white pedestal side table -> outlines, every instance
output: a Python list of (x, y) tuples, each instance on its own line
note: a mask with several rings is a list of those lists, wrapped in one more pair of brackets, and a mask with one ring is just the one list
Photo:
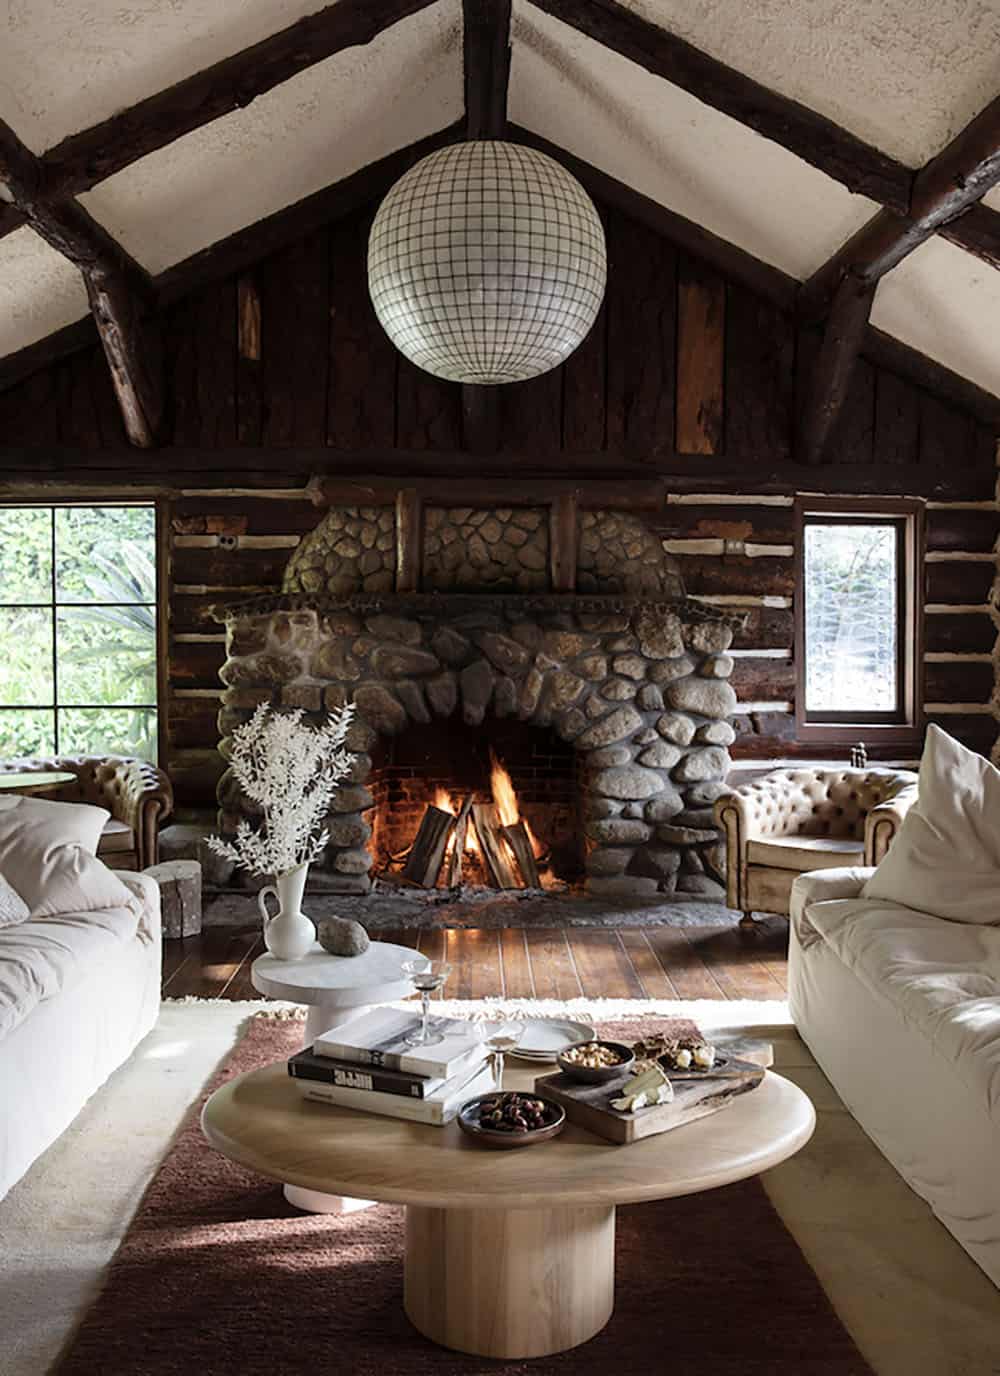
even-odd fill
[[(415, 949), (373, 940), (367, 951), (355, 957), (331, 956), (318, 943), (299, 961), (283, 961), (266, 952), (253, 962), (250, 976), (254, 987), (266, 996), (306, 1005), (308, 1009), (303, 1046), (310, 1046), (318, 1036), (349, 1016), (363, 1013), (376, 1004), (392, 1002), (410, 996), (414, 991), (412, 983), (402, 970), (403, 962), (420, 958)], [(313, 1213), (343, 1213), (367, 1206), (372, 1202), (328, 1194), (285, 1183), (285, 1198), (296, 1207)]]

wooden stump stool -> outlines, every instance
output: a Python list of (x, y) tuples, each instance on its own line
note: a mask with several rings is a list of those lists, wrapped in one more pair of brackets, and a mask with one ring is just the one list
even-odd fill
[(163, 938), (174, 939), (200, 934), (202, 927), (202, 871), (199, 862), (190, 860), (174, 860), (149, 867), (145, 873), (156, 881), (160, 891)]

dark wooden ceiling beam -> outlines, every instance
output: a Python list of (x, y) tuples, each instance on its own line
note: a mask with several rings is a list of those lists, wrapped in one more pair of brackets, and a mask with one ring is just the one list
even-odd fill
[(511, 55), (510, 38), (512, 0), (463, 0), (463, 69), (466, 125), (466, 137), (471, 140), (502, 139), (506, 133), (508, 93)]
[(0, 176), (29, 227), (81, 272), (97, 330), (107, 359), (129, 438), (136, 446), (149, 447), (155, 444), (162, 417), (162, 384), (155, 328), (145, 323), (154, 303), (153, 283), (146, 273), (74, 198), (50, 202), (43, 197), (44, 177), (39, 161), (9, 126), (0, 120)]
[[(885, 207), (852, 235), (804, 284), (800, 296), (800, 315), (805, 322), (822, 317), (830, 307), (842, 280), (848, 272), (867, 284), (877, 282), (931, 236), (954, 221), (962, 248), (974, 242), (961, 231), (963, 217), (1000, 179), (1000, 97), (989, 104), (916, 174), (907, 214), (899, 216)], [(977, 227), (975, 219), (969, 229)]]
[(973, 254), (992, 267), (1000, 268), (1000, 212), (981, 203), (976, 203), (959, 217), (940, 228), (939, 233), (941, 237)]
[(822, 464), (835, 425), (846, 399), (867, 328), (877, 285), (862, 282), (849, 273), (841, 281), (828, 318), (821, 349), (813, 371), (808, 395), (800, 418), (797, 453), (800, 462), (810, 465)]
[[(399, 485), (419, 486), (421, 479), (469, 478), (468, 453), (388, 450), (339, 452), (328, 449), (284, 449), (266, 448), (205, 449), (167, 448), (158, 451), (155, 473), (139, 465), (134, 449), (85, 449), (56, 446), (0, 447), (0, 494), (42, 489), (53, 481), (61, 487), (140, 486), (149, 491), (239, 486), (306, 487), (316, 476), (357, 484), (356, 502), (384, 484), (378, 480), (396, 476)], [(663, 493), (789, 494), (801, 491), (869, 495), (918, 495), (941, 500), (977, 500), (990, 498), (995, 481), (994, 464), (962, 467), (952, 461), (914, 466), (895, 464), (826, 464), (814, 469), (795, 463), (724, 466), (706, 465), (703, 457), (650, 460), (646, 457), (605, 452), (574, 455), (572, 477), (568, 480), (564, 456), (542, 457), (521, 452), (484, 458), (476, 468), (476, 480), (530, 478), (539, 483), (552, 480), (553, 490), (605, 481), (627, 491), (633, 483), (642, 493), (659, 480)]]
[[(470, 140), (502, 140), (507, 134), (507, 108), (511, 56), (510, 39), (512, 0), (463, 0), (463, 75), (465, 106), (465, 137)], [(500, 399), (498, 386), (462, 384), (462, 427), (464, 444), (470, 451), (481, 454), (495, 453), (500, 443)]]
[(810, 109), (771, 90), (612, 0), (531, 0), (536, 7), (562, 21), (652, 73), (681, 88), (705, 104), (729, 116), (785, 148), (852, 190), (904, 214), (908, 208), (913, 174), (907, 167)]
[(63, 140), (41, 156), (47, 197), (62, 197), (83, 192), (151, 153), (218, 118), (250, 105), (252, 101), (302, 72), (348, 48), (365, 45), (393, 25), (429, 6), (434, 0), (338, 0), (319, 11), (87, 129)]

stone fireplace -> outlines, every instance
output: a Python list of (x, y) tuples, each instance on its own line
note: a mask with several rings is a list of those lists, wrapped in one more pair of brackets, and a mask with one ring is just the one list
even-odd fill
[[(263, 701), (316, 714), (353, 700), (357, 713), (348, 742), (357, 759), (329, 823), (330, 843), (323, 868), (327, 888), (366, 893), (374, 866), (411, 839), (423, 807), (441, 790), (452, 796), (490, 786), (482, 761), (503, 755), (538, 848), (563, 880), (584, 878), (589, 892), (611, 896), (722, 895), (723, 856), (711, 809), (728, 771), (735, 695), (727, 680), (733, 664), (726, 652), (739, 621), (686, 596), (675, 564), (635, 512), (587, 508), (572, 491), (529, 505), (434, 506), (402, 492), (393, 506), (333, 507), (296, 550), (286, 572), (283, 594), (216, 610), (228, 633), (219, 746), (226, 755), (231, 732)], [(252, 809), (228, 773), (219, 785), (220, 825), (228, 833)]]

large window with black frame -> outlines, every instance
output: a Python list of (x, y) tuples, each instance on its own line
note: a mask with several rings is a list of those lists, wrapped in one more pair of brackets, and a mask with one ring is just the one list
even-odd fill
[(873, 739), (900, 738), (917, 729), (920, 703), (918, 677), (920, 629), (919, 576), (922, 534), (921, 507), (910, 501), (874, 501), (845, 498), (799, 502), (797, 564), (797, 715), (800, 738), (835, 740), (865, 734)]
[(0, 757), (125, 754), (157, 759), (156, 511), (154, 505), (34, 505), (0, 506)]

